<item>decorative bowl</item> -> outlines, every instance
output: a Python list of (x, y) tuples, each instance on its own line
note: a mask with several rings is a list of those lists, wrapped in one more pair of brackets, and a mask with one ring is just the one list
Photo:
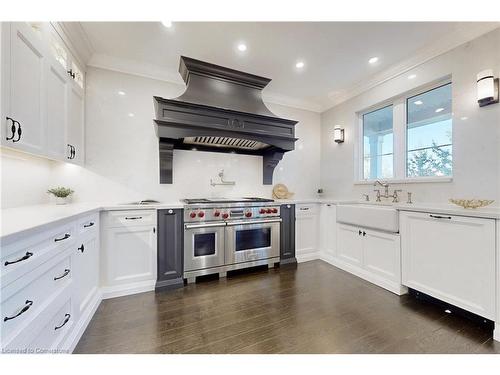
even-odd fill
[(293, 192), (289, 192), (287, 187), (283, 184), (279, 183), (273, 187), (273, 198), (278, 199), (290, 199), (294, 194)]
[(449, 199), (450, 202), (454, 204), (462, 207), (466, 209), (474, 209), (487, 206), (494, 202), (494, 200), (490, 200), (470, 199)]

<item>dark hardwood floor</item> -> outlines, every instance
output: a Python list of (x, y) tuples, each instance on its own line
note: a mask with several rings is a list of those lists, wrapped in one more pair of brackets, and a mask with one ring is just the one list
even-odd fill
[(492, 341), (492, 328), (456, 315), (445, 313), (443, 308), (407, 295), (400, 297), (321, 261), (313, 261), (300, 264), (297, 269), (290, 268), (262, 269), (230, 276), (226, 279), (205, 280), (178, 290), (160, 293), (149, 292), (103, 301), (76, 348), (75, 353), (379, 353), (500, 353), (500, 343)]

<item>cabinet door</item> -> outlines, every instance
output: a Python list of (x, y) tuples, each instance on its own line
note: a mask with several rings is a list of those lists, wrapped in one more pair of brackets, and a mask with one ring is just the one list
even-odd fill
[[(78, 86), (75, 82), (71, 82), (68, 95), (68, 121), (67, 132), (68, 156), (67, 154), (68, 161), (76, 164), (83, 165), (84, 163), (84, 94), (83, 89)], [(71, 154), (71, 149), (70, 144), (73, 148), (75, 153)]]
[(67, 99), (68, 89), (68, 74), (61, 65), (55, 58), (48, 58), (47, 79), (47, 156), (60, 160), (66, 160), (66, 151), (67, 147), (66, 142), (67, 112), (68, 103)]
[(339, 259), (345, 262), (361, 267), (363, 263), (362, 235), (362, 231), (357, 227), (341, 224), (337, 224), (337, 255)]
[(402, 266), (403, 284), (410, 287), (489, 319), (494, 319), (495, 305), (495, 220), (455, 216), (421, 213), (403, 212), (401, 214)]
[[(16, 121), (16, 132), (13, 139), (4, 143), (10, 147), (41, 155), (45, 153), (45, 130), (46, 126), (45, 109), (46, 87), (45, 76), (45, 51), (41, 33), (36, 31), (27, 23), (11, 23), (10, 34), (10, 54), (7, 67), (3, 68), (8, 70), (10, 81), (10, 94), (8, 100), (8, 107), (5, 114)], [(12, 122), (3, 118), (5, 129), (4, 135), (10, 136)]]
[(73, 257), (73, 261), (75, 270), (76, 296), (75, 300), (77, 313), (80, 315), (85, 311), (98, 289), (99, 283), (99, 237), (95, 235), (83, 237), (83, 239), (76, 243), (76, 249)]
[(131, 283), (149, 280), (156, 280), (156, 226), (151, 226), (125, 226), (106, 228), (104, 250), (105, 259), (103, 273), (105, 277), (106, 286), (111, 286)]
[(321, 208), (320, 221), (321, 245), (321, 249), (324, 255), (331, 257), (335, 256), (336, 242), (336, 206), (332, 204), (323, 204)]
[(158, 276), (156, 288), (181, 284), (183, 285), (184, 251), (183, 236), (184, 238), (183, 217), (183, 209), (166, 209), (164, 210), (158, 210), (158, 243), (157, 268)]
[(316, 205), (308, 205), (298, 204), (296, 207), (296, 255), (299, 256), (309, 255), (318, 251), (319, 239), (319, 219)]
[(295, 211), (295, 205), (288, 204), (286, 205), (281, 205), (280, 209), (280, 213), (282, 220), (280, 234), (280, 260), (281, 264), (296, 263), (295, 252), (296, 254), (295, 243), (295, 230), (296, 226)]
[(366, 270), (385, 279), (399, 283), (401, 282), (400, 247), (400, 239), (399, 235), (391, 234), (382, 232), (363, 229), (363, 265)]

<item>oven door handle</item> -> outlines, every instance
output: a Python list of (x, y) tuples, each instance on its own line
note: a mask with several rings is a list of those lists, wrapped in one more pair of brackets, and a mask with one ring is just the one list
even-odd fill
[(246, 220), (230, 222), (227, 223), (227, 226), (248, 225), (258, 224), (277, 223), (282, 222), (282, 220), (281, 218), (277, 218), (275, 219), (258, 220), (250, 221)]
[(203, 223), (201, 224), (185, 224), (185, 229), (197, 229), (201, 228), (220, 227), (225, 227), (226, 225), (226, 223)]

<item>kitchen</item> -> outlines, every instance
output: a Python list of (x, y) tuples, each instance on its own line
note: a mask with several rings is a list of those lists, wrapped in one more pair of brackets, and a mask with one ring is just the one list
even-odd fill
[[(289, 354), (500, 353), (500, 106), (498, 99), (500, 24), (496, 22), (157, 22), (6, 22), (1, 23), (1, 175), (1, 272), (1, 353), (150, 354), (154, 353)], [(340, 42), (338, 35), (351, 35)]]

